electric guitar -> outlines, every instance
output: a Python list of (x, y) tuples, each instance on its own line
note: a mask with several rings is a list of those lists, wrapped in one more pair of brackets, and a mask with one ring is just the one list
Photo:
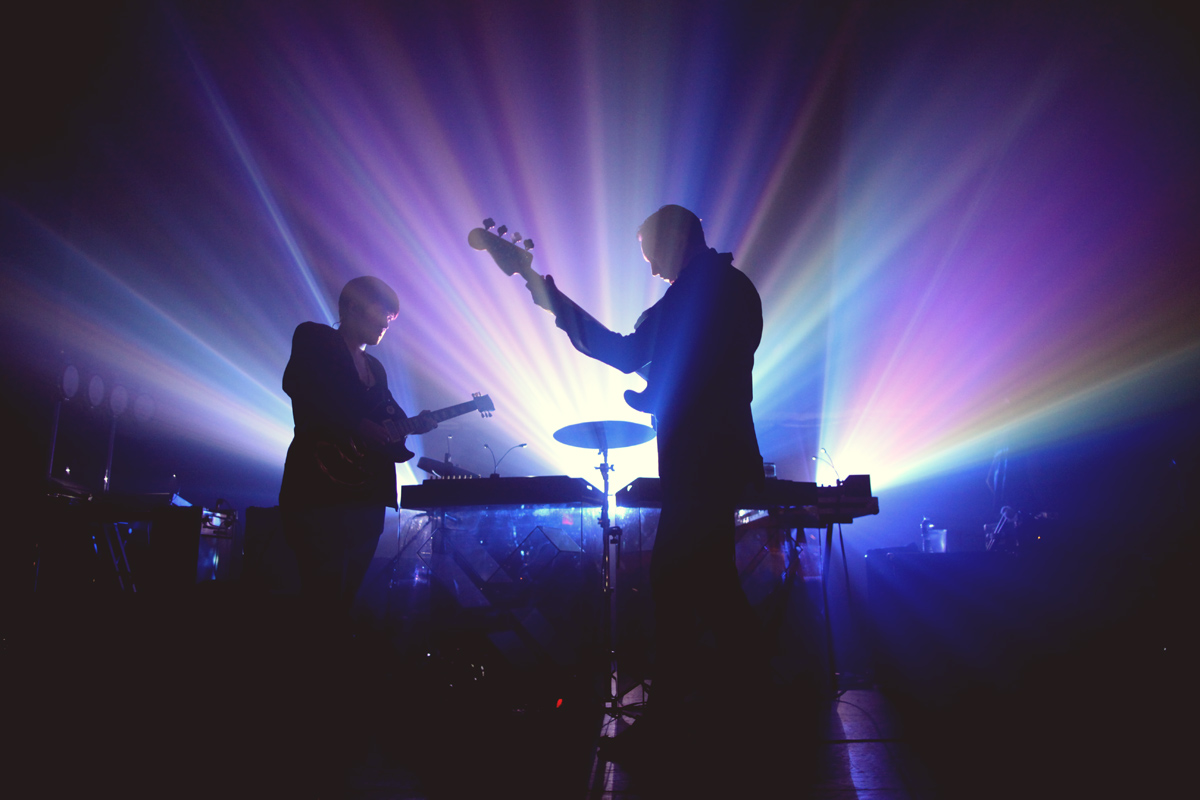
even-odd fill
[[(488, 218), (483, 221), (484, 227), (471, 230), (468, 236), (468, 243), (473, 249), (487, 251), (499, 268), (509, 276), (517, 274), (524, 278), (536, 304), (558, 316), (560, 312), (550, 297), (543, 277), (532, 268), (534, 242), (515, 231), (507, 238), (508, 229), (504, 224), (496, 229), (494, 219)], [(650, 401), (645, 392), (627, 390), (624, 394), (625, 401), (634, 409), (644, 413), (653, 413)], [(576, 311), (583, 316), (590, 318), (588, 313), (572, 302)], [(645, 378), (644, 368), (637, 373)]]
[[(335, 483), (348, 486), (360, 486), (366, 483), (368, 476), (364, 464), (367, 452), (371, 450), (382, 453), (396, 463), (404, 463), (416, 455), (405, 446), (405, 439), (417, 428), (419, 417), (408, 417), (388, 391), (384, 398), (366, 417), (381, 426), (387, 434), (387, 442), (382, 446), (368, 445), (355, 436), (341, 441), (319, 441), (316, 447), (316, 456), (321, 469)], [(472, 400), (431, 412), (430, 416), (438, 423), (478, 410), (483, 417), (490, 417), (495, 410), (494, 403), (488, 395), (473, 392)]]

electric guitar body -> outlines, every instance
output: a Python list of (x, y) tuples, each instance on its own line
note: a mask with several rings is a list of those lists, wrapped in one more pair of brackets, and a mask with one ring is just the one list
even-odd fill
[[(349, 486), (363, 486), (369, 478), (364, 463), (370, 450), (384, 454), (395, 463), (403, 463), (413, 458), (415, 454), (405, 446), (405, 440), (416, 428), (415, 418), (408, 417), (388, 391), (384, 398), (366, 417), (381, 426), (388, 434), (388, 441), (383, 446), (369, 447), (355, 435), (342, 442), (322, 441), (317, 444), (316, 457), (323, 472), (337, 484)], [(439, 423), (473, 411), (479, 411), (482, 417), (490, 417), (495, 410), (494, 403), (488, 395), (473, 392), (472, 400), (431, 412), (432, 418)]]

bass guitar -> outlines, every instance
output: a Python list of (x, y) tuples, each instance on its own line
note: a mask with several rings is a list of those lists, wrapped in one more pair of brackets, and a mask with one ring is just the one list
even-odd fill
[(508, 227), (502, 224), (498, 229), (491, 217), (483, 220), (484, 228), (474, 228), (468, 235), (468, 244), (476, 250), (486, 250), (499, 268), (509, 276), (518, 274), (524, 279), (532, 294), (536, 304), (545, 309), (556, 313), (546, 289), (544, 278), (532, 268), (534, 243), (532, 239), (524, 238), (517, 232), (513, 232), (507, 239)]
[[(369, 478), (364, 463), (368, 451), (381, 452), (396, 463), (404, 463), (416, 455), (405, 446), (405, 439), (417, 428), (418, 418), (409, 418), (388, 391), (383, 399), (366, 417), (381, 426), (387, 434), (387, 442), (381, 446), (369, 446), (354, 435), (340, 442), (322, 441), (317, 443), (316, 456), (321, 469), (333, 482), (347, 486), (362, 486)], [(478, 410), (483, 417), (490, 417), (495, 410), (494, 403), (488, 395), (473, 393), (470, 401), (430, 412), (430, 416), (438, 423)]]
[[(526, 282), (536, 304), (557, 316), (566, 309), (557, 309), (547, 290), (544, 278), (532, 268), (534, 242), (517, 232), (508, 235), (507, 226), (502, 225), (497, 228), (493, 219), (488, 218), (482, 221), (484, 227), (472, 229), (468, 235), (468, 243), (474, 249), (488, 252), (498, 267), (507, 275), (520, 275)], [(627, 390), (624, 394), (625, 402), (636, 410), (645, 413), (653, 413), (652, 404), (646, 393)], [(587, 318), (591, 318), (588, 313), (568, 299), (573, 308), (574, 313)], [(643, 367), (637, 373), (645, 378), (647, 369)], [(574, 342), (577, 336), (571, 335)]]

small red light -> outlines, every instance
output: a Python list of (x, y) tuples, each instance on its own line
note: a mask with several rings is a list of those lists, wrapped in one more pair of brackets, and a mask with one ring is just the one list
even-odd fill
[(556, 704), (556, 708), (560, 708), (561, 707), (563, 703), (563, 699), (559, 697)]

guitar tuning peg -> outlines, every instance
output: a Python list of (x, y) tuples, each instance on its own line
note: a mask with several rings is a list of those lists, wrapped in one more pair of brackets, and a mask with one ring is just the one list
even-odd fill
[(508, 231), (507, 225), (501, 225), (496, 231), (497, 235), (504, 236)]
[(495, 223), (493, 219), (489, 217), (483, 220), (483, 225), (486, 230), (490, 230), (495, 227)]
[(519, 244), (522, 240), (521, 233), (514, 231), (511, 237), (512, 242), (515, 244)]
[(534, 243), (532, 239), (525, 239), (523, 242), (524, 247), (528, 252), (534, 248)]

